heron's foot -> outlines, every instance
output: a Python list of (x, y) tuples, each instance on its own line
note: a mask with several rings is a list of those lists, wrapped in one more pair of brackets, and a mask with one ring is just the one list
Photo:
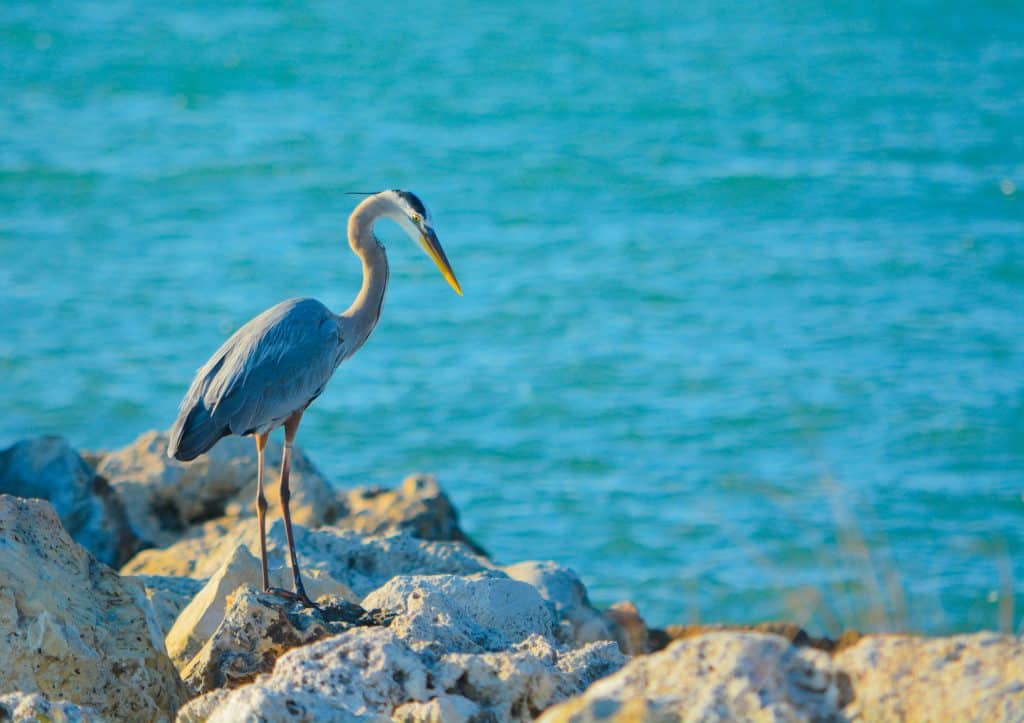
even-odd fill
[(265, 589), (265, 592), (293, 601), (299, 602), (305, 607), (320, 610), (319, 606), (307, 596), (304, 590), (295, 592), (279, 588), (270, 587)]

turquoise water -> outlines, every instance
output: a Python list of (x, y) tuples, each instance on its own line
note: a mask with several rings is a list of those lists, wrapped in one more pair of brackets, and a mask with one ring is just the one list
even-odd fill
[(354, 190), (412, 188), (426, 201), (467, 295), (460, 299), (396, 228), (382, 228), (392, 261), (392, 282), (381, 325), (306, 415), (299, 442), (339, 485), (392, 484), (413, 470), (435, 471), (461, 511), (465, 528), (501, 561), (551, 557), (577, 568), (600, 605), (631, 597), (653, 623), (790, 617), (832, 633), (844, 625), (946, 631), (1021, 624), (1024, 600), (1024, 13), (1016, 3), (900, 3), (840, 10), (815, 2), (624, 4), (533, 3), (500, 10), (473, 3), (255, 3), (243, 8), (196, 2), (7, 3), (0, 23), (0, 446), (34, 433), (61, 432), (80, 448), (120, 447), (148, 428), (169, 426), (192, 373), (235, 327), (282, 298), (310, 294), (341, 311), (356, 293), (359, 268), (342, 238)]

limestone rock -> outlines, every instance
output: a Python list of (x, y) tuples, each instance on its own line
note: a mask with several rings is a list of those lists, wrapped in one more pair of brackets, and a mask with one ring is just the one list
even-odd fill
[(81, 548), (67, 535), (52, 507), (46, 502), (0, 495), (0, 596), (0, 694), (15, 692), (35, 693), (94, 709), (101, 717), (123, 720), (169, 720), (185, 697), (185, 689), (164, 650), (161, 631), (139, 581), (124, 580)]
[[(259, 560), (244, 546), (239, 546), (180, 613), (166, 637), (167, 650), (175, 664), (180, 669), (187, 664), (222, 623), (225, 618), (228, 600), (238, 588), (245, 586), (262, 586), (262, 574)], [(327, 595), (352, 603), (358, 599), (347, 586), (334, 580), (320, 570), (311, 570), (304, 578), (308, 593), (315, 600)], [(285, 589), (291, 589), (291, 571), (278, 567), (270, 570), (271, 585)]]
[(402, 705), (396, 708), (391, 718), (396, 723), (468, 723), (473, 720), (479, 720), (479, 706), (461, 695), (440, 695), (426, 702), (413, 701)]
[(11, 721), (15, 723), (93, 723), (101, 719), (92, 709), (76, 705), (67, 701), (52, 701), (37, 693), (26, 693), (18, 692), (0, 696), (0, 721)]
[(339, 597), (321, 598), (319, 609), (309, 609), (271, 594), (259, 593), (250, 585), (235, 590), (228, 602), (228, 609), (218, 627), (183, 670), (184, 680), (195, 693), (205, 693), (218, 688), (234, 688), (249, 682), (259, 674), (270, 672), (276, 659), (286, 651), (339, 633), (358, 625), (378, 625), (389, 621), (390, 617), (368, 613), (359, 606)]
[(1024, 638), (986, 632), (942, 638), (922, 638), (900, 635), (870, 635), (835, 655), (835, 665), (848, 675), (855, 696), (843, 712), (850, 720), (967, 721), (1024, 721)]
[(203, 581), (185, 577), (143, 575), (135, 578), (145, 586), (146, 595), (152, 605), (160, 627), (165, 636), (171, 628), (181, 612), (192, 600), (203, 587)]
[(501, 568), (510, 577), (533, 586), (552, 607), (559, 621), (568, 627), (568, 634), (561, 636), (566, 642), (579, 645), (600, 640), (614, 640), (613, 630), (608, 620), (591, 605), (585, 587), (573, 571), (550, 561), (526, 561)]
[(622, 670), (591, 685), (583, 695), (549, 709), (539, 719), (542, 723), (599, 721), (730, 721), (737, 720), (794, 721), (831, 720), (838, 717), (840, 707), (848, 701), (849, 689), (827, 654), (810, 648), (797, 648), (779, 636), (754, 633), (713, 633), (677, 642), (660, 652), (635, 658)]
[(397, 614), (391, 629), (415, 649), (428, 647), (438, 655), (451, 651), (477, 652), (502, 650), (535, 634), (552, 639), (554, 621), (550, 611), (534, 587), (505, 577), (436, 575), (395, 577), (366, 597), (362, 603), (365, 608), (386, 610)]
[(420, 539), (438, 541), (455, 541), (464, 543), (477, 554), (486, 556), (485, 552), (461, 530), (458, 524), (458, 513), (433, 475), (418, 474), (407, 477), (397, 489), (391, 490), (375, 487), (365, 487), (352, 490), (344, 495), (345, 514), (334, 524), (339, 527), (371, 535), (376, 535), (403, 530)]
[(0, 452), (0, 492), (28, 498), (38, 498), (48, 500), (59, 516), (64, 527), (74, 540), (91, 552), (100, 561), (116, 567), (131, 557), (140, 546), (125, 515), (123, 507), (115, 492), (61, 437), (47, 436), (21, 441)]
[[(108, 453), (102, 460), (97, 471), (114, 487), (123, 502), (138, 536), (152, 545), (165, 548), (183, 536), (194, 526), (218, 518), (234, 519), (255, 517), (255, 501), (257, 464), (255, 446), (251, 439), (232, 437), (223, 438), (208, 453), (187, 464), (166, 457), (167, 433), (151, 431), (144, 434), (127, 447)], [(327, 481), (299, 449), (294, 448), (291, 470), (291, 514), (294, 522), (310, 526), (328, 524), (336, 519), (340, 511), (340, 503)], [(271, 510), (279, 510), (277, 478), (282, 449), (279, 442), (272, 440), (267, 448), (265, 473), (266, 493)]]
[[(530, 636), (510, 650), (484, 653), (450, 653), (439, 658), (427, 649), (416, 651), (390, 628), (359, 628), (289, 652), (279, 658), (272, 674), (229, 692), (217, 691), (196, 699), (183, 709), (179, 721), (212, 721), (264, 720), (268, 721), (373, 720), (431, 720), (434, 712), (446, 721), (459, 721), (461, 715), (476, 720), (528, 721), (542, 707), (583, 689), (584, 682), (618, 667), (623, 659), (613, 643), (598, 643), (562, 656), (545, 637)], [(593, 666), (594, 671), (581, 670), (580, 666)]]
[(634, 603), (630, 601), (622, 601), (612, 605), (605, 611), (603, 616), (624, 654), (632, 656), (654, 652), (662, 649), (669, 643), (669, 638), (663, 631), (649, 628)]
[[(181, 713), (180, 721), (289, 720), (454, 720), (530, 720), (544, 708), (584, 690), (594, 680), (617, 670), (626, 661), (612, 641), (569, 650), (558, 646), (553, 635), (554, 616), (535, 588), (492, 569), (467, 577), (448, 575), (395, 577), (364, 598), (363, 607), (380, 608), (394, 614), (387, 627), (358, 627), (281, 655), (272, 672), (227, 693), (218, 689), (193, 700)], [(253, 618), (272, 617), (271, 612), (253, 612), (261, 603), (258, 597), (242, 591), (238, 614), (231, 612), (225, 620), (238, 627)], [(243, 651), (249, 644), (243, 641), (227, 647)]]
[[(350, 531), (327, 527), (313, 531), (297, 524), (294, 528), (297, 551), (304, 578), (311, 582), (319, 577), (345, 584), (361, 598), (394, 576), (405, 574), (470, 574), (492, 567), (488, 561), (475, 555), (461, 543), (422, 541), (405, 532), (376, 537), (365, 537)], [(143, 575), (178, 575), (201, 578), (211, 577), (240, 545), (245, 545), (254, 556), (259, 554), (258, 532), (255, 520), (247, 520), (235, 526), (208, 530), (208, 535), (183, 540), (163, 550), (144, 550), (122, 568), (122, 574)], [(282, 520), (275, 520), (268, 531), (267, 540), (270, 570), (287, 568), (287, 544)]]

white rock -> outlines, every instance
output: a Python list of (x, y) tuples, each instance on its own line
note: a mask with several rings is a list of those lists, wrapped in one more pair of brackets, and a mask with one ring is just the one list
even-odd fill
[(611, 640), (615, 637), (608, 622), (602, 614), (591, 605), (585, 587), (573, 571), (550, 561), (525, 561), (500, 568), (512, 578), (526, 583), (536, 588), (543, 598), (551, 604), (560, 622), (569, 626), (569, 635), (559, 636), (566, 641), (576, 645), (603, 640)]
[(390, 628), (417, 649), (429, 647), (439, 655), (449, 651), (474, 652), (502, 650), (535, 634), (552, 639), (554, 622), (551, 612), (534, 587), (502, 576), (459, 577), (450, 575), (432, 576), (402, 576), (393, 578), (362, 601), (365, 609), (380, 609), (398, 613)]
[(442, 695), (425, 702), (414, 701), (399, 706), (394, 712), (391, 719), (397, 723), (469, 723), (479, 712), (479, 706), (461, 695)]
[[(469, 574), (491, 568), (491, 564), (459, 543), (423, 541), (403, 532), (385, 536), (365, 537), (354, 532), (327, 527), (315, 531), (296, 524), (294, 528), (297, 552), (304, 576), (311, 580), (321, 575), (328, 586), (333, 581), (346, 585), (361, 597), (383, 584), (393, 576), (404, 574)], [(163, 550), (145, 550), (122, 568), (122, 574), (145, 575), (181, 575), (200, 578), (211, 577), (234, 552), (239, 545), (245, 545), (254, 556), (259, 554), (258, 531), (255, 520), (245, 520), (231, 527), (211, 531), (207, 537), (183, 540)], [(267, 542), (270, 569), (288, 569), (287, 547), (282, 520), (276, 520), (268, 531)]]

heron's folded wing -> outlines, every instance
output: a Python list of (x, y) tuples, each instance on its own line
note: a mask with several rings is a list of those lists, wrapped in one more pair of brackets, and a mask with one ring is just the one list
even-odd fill
[(217, 421), (229, 427), (233, 434), (248, 433), (273, 422), (279, 423), (294, 412), (302, 409), (321, 392), (335, 370), (341, 342), (336, 319), (321, 303), (311, 300), (301, 300), (284, 309), (275, 307), (243, 327), (225, 344), (223, 361), (210, 380), (203, 396), (203, 402)]

